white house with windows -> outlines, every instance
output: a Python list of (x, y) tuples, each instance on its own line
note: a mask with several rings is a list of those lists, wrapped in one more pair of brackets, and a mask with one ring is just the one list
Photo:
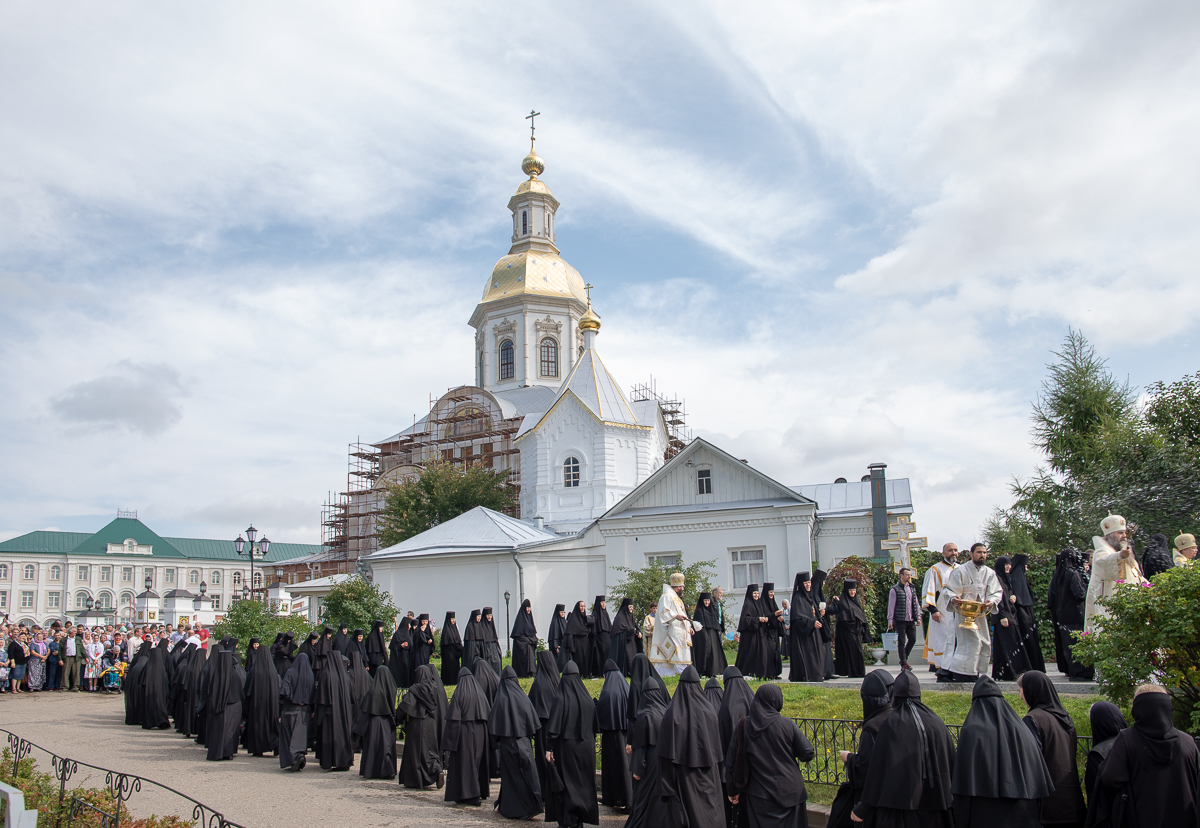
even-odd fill
[[(184, 604), (199, 594), (202, 583), (218, 612), (240, 597), (249, 578), (249, 559), (237, 555), (231, 540), (161, 537), (131, 514), (123, 514), (94, 533), (36, 531), (0, 542), (0, 616), (7, 614), (13, 621), (46, 625), (71, 618), (86, 610), (90, 598), (94, 609), (113, 621), (134, 622), (136, 598), (145, 591), (148, 577), (153, 591)], [(321, 546), (274, 542), (265, 556), (255, 558), (253, 589), (264, 590), (272, 578), (274, 563), (321, 551)]]

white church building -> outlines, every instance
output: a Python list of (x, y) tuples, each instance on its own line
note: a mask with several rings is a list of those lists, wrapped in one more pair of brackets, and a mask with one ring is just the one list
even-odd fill
[[(494, 268), (469, 324), (476, 328), (476, 396), (500, 399), (521, 395), (520, 425), (512, 444), (519, 453), (520, 519), (479, 507), (415, 537), (362, 558), (375, 582), (392, 594), (397, 606), (439, 617), (449, 609), (464, 617), (470, 609), (491, 606), (503, 627), (506, 599), (514, 612), (524, 598), (531, 600), (539, 629), (544, 635), (555, 603), (591, 602), (622, 579), (615, 567), (641, 568), (653, 559), (680, 562), (713, 561), (719, 582), (737, 605), (747, 583), (775, 582), (782, 598), (797, 572), (830, 567), (846, 556), (879, 557), (888, 534), (903, 533), (913, 508), (907, 479), (886, 480), (883, 464), (873, 464), (861, 481), (798, 486), (784, 485), (704, 439), (695, 439), (668, 459), (668, 431), (659, 402), (652, 399), (631, 402), (605, 365), (596, 346), (602, 321), (591, 308), (582, 276), (558, 255), (553, 220), (559, 204), (539, 177), (545, 164), (531, 152), (521, 167), (528, 176), (508, 203), (513, 215), (512, 247)], [(560, 350), (565, 378), (559, 379)]]

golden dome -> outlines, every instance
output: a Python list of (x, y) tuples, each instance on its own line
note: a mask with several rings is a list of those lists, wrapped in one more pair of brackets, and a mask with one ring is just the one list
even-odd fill
[(578, 271), (556, 254), (537, 250), (527, 250), (502, 257), (496, 264), (483, 293), (482, 303), (524, 294), (555, 296), (574, 299), (582, 303), (587, 301), (583, 278)]
[(531, 153), (523, 159), (521, 168), (524, 173), (530, 176), (530, 178), (535, 179), (544, 172), (545, 166), (543, 160), (531, 149)]
[(587, 310), (580, 318), (578, 324), (578, 328), (582, 331), (598, 331), (601, 326), (601, 320), (591, 307), (589, 302)]

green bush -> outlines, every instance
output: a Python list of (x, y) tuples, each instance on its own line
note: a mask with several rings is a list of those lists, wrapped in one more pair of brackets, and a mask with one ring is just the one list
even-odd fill
[(304, 641), (312, 627), (306, 616), (300, 615), (276, 615), (277, 606), (276, 602), (265, 603), (254, 600), (241, 600), (233, 602), (221, 621), (213, 627), (213, 635), (218, 639), (228, 636), (237, 637), (241, 645), (247, 645), (251, 637), (258, 637), (264, 644), (270, 645), (274, 640), (277, 633), (290, 631), (294, 633), (298, 641)]
[[(715, 576), (715, 560), (701, 561), (686, 566), (682, 557), (676, 566), (668, 566), (655, 559), (639, 570), (620, 566), (613, 568), (622, 574), (622, 580), (610, 589), (609, 610), (611, 615), (619, 608), (621, 599), (628, 597), (633, 601), (635, 618), (644, 618), (649, 612), (649, 606), (657, 603), (662, 594), (663, 585), (668, 583), (671, 573), (681, 572), (685, 575), (684, 603), (690, 613), (694, 608), (700, 592), (712, 591), (712, 580)], [(726, 606), (726, 619), (731, 617)], [(777, 602), (780, 597), (777, 591)]]
[(371, 630), (376, 619), (384, 622), (384, 639), (389, 638), (395, 628), (395, 620), (400, 611), (393, 602), (390, 594), (375, 584), (356, 574), (345, 581), (336, 585), (322, 603), (320, 622), (332, 626), (344, 622), (351, 630), (360, 628), (367, 632)]

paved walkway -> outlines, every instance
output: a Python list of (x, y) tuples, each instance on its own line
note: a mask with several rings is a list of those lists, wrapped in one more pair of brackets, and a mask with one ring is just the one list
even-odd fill
[[(232, 761), (205, 762), (203, 748), (171, 731), (147, 731), (125, 725), (122, 697), (66, 692), (0, 696), (0, 725), (46, 749), (94, 765), (147, 778), (173, 788), (225, 814), (226, 818), (249, 828), (293, 828), (323, 823), (360, 828), (445, 825), (470, 826), (513, 824), (494, 813), (491, 806), (500, 784), (492, 782), (493, 799), (477, 809), (443, 803), (441, 791), (410, 791), (391, 781), (361, 779), (356, 768), (346, 773), (324, 772), (312, 762), (299, 774), (281, 771), (274, 757), (255, 758), (240, 752)], [(145, 788), (130, 799), (131, 811), (137, 815), (178, 813), (188, 819), (178, 799), (160, 791)], [(601, 825), (611, 828), (624, 824), (626, 815), (601, 806)], [(104, 786), (103, 773), (92, 772), (89, 778), (83, 768), (73, 781), (89, 786)], [(44, 772), (51, 770), (46, 756), (35, 749), (32, 755)]]

